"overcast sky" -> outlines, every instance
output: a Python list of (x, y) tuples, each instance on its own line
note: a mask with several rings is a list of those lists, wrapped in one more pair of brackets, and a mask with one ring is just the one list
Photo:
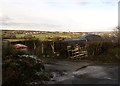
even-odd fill
[(1, 29), (24, 29), (33, 30), (52, 31), (75, 31), (73, 32), (79, 31), (77, 32), (86, 31), (86, 32), (93, 31), (110, 31), (114, 29), (118, 24), (118, 1), (120, 0), (0, 0), (0, 17)]

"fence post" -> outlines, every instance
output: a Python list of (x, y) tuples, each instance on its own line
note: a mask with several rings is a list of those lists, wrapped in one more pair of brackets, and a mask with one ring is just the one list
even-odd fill
[(54, 40), (51, 45), (53, 53), (55, 53), (54, 50)]
[(44, 46), (42, 41), (42, 55), (44, 52)]

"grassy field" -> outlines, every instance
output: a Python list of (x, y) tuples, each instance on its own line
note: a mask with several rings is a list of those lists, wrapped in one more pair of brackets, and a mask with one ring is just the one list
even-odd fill
[[(57, 38), (79, 38), (82, 34), (71, 34), (71, 33), (55, 33), (55, 32), (51, 32), (51, 33), (40, 33), (40, 34), (32, 34), (32, 36), (33, 38), (38, 38), (39, 40), (41, 40), (41, 41), (46, 41), (46, 40), (53, 40), (53, 39), (57, 39)], [(25, 36), (29, 34), (15, 34), (16, 37), (16, 39), (21, 39), (24, 38)], [(30, 35), (30, 34), (29, 35)]]
[[(44, 41), (57, 39), (61, 38), (59, 39), (70, 38), (78, 38), (85, 34), (88, 34), (88, 32), (48, 32), (42, 31), (44, 32), (38, 31), (26, 31), (18, 30), (20, 31), (14, 30), (13, 31), (11, 30), (12, 31), (8, 30), (4, 31), (6, 30), (2, 31), (2, 38), (7, 37), (7, 39), (22, 39), (26, 37), (24, 36), (28, 36), (30, 38), (37, 38), (42, 41)], [(109, 35), (110, 33), (110, 36), (114, 36), (114, 33), (112, 32), (105, 32), (107, 33), (103, 32), (99, 33), (100, 32), (96, 33), (103, 37), (109, 37)], [(89, 34), (92, 34), (94, 32), (89, 32)]]
[(80, 34), (75, 35), (77, 34), (71, 34), (67, 33), (67, 34), (60, 33), (56, 34), (52, 33), (48, 33), (46, 34), (42, 34), (32, 35), (35, 36), (37, 38), (38, 38), (42, 41), (56, 38), (77, 38), (81, 36)]

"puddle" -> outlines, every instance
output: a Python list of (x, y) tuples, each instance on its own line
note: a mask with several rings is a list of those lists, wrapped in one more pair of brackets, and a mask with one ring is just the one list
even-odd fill
[(68, 72), (65, 70), (49, 70), (49, 72), (50, 72), (52, 76), (51, 80), (46, 83), (50, 84), (53, 84), (59, 81), (62, 81), (68, 78)]

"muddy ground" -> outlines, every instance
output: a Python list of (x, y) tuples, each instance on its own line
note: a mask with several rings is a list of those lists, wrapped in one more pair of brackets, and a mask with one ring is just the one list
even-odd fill
[(96, 64), (89, 62), (77, 62), (73, 61), (59, 60), (46, 60), (45, 63), (45, 69), (51, 72), (53, 76), (54, 77), (50, 79), (52, 80), (47, 83), (49, 84), (118, 84), (118, 64)]

